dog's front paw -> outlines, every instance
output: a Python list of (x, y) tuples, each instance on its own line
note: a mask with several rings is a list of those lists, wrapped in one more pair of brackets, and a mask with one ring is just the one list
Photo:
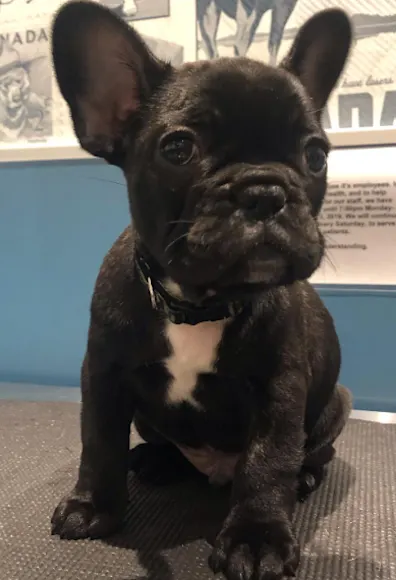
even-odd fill
[(67, 539), (74, 540), (87, 538), (96, 539), (108, 536), (115, 532), (121, 526), (123, 515), (122, 509), (118, 509), (110, 512), (99, 512), (95, 507), (90, 494), (80, 494), (73, 492), (64, 498), (55, 510), (51, 520), (52, 530), (52, 535), (58, 535), (62, 539)]
[(227, 580), (278, 580), (285, 576), (294, 576), (298, 567), (300, 556), (299, 548), (288, 523), (281, 521), (248, 521), (238, 517), (239, 521), (228, 523), (216, 540), (215, 547), (209, 560), (209, 564), (215, 574), (222, 573)]

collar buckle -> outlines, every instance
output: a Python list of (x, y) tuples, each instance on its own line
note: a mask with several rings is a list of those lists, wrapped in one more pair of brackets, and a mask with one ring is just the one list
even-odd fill
[(147, 278), (147, 284), (149, 292), (151, 304), (154, 310), (156, 310), (158, 305), (157, 302), (156, 296), (154, 291), (152, 283), (151, 278), (149, 275)]

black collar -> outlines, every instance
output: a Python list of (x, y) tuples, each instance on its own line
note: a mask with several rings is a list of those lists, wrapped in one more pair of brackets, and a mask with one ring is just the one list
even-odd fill
[(138, 251), (136, 254), (136, 262), (139, 273), (143, 283), (147, 286), (153, 308), (156, 310), (162, 310), (171, 322), (175, 324), (184, 324), (195, 325), (207, 321), (215, 321), (227, 319), (235, 316), (241, 312), (245, 306), (242, 302), (237, 301), (225, 302), (221, 301), (216, 297), (205, 300), (202, 304), (198, 305), (191, 302), (179, 299), (171, 295), (165, 288), (158, 278), (154, 277), (153, 270), (148, 261)]

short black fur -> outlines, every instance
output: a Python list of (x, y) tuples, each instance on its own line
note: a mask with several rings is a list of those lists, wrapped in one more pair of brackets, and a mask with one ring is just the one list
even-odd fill
[[(163, 470), (176, 465), (182, 474), (184, 458), (174, 445), (190, 449), (210, 448), (240, 457), (233, 481), (232, 504), (209, 561), (212, 569), (229, 579), (268, 580), (296, 573), (300, 552), (290, 522), (298, 495), (304, 500), (319, 484), (334, 453), (333, 444), (347, 420), (351, 404), (349, 391), (337, 385), (340, 366), (340, 349), (332, 318), (307, 280), (318, 267), (326, 250), (317, 220), (326, 190), (326, 161), (329, 145), (320, 122), (321, 112), (343, 68), (351, 43), (351, 28), (347, 15), (336, 9), (321, 12), (304, 24), (284, 62), (276, 69), (243, 57), (187, 64), (177, 70), (153, 56), (136, 32), (99, 4), (75, 1), (62, 7), (54, 20), (52, 43), (55, 69), (60, 89), (69, 106), (78, 140), (87, 151), (121, 167), (126, 179), (133, 222), (117, 240), (102, 264), (92, 300), (88, 345), (82, 369), (82, 456), (76, 488), (60, 503), (52, 518), (53, 532), (64, 538), (98, 538), (112, 533), (121, 525), (127, 500), (127, 473), (131, 462), (144, 473), (144, 462), (158, 450)], [(186, 399), (177, 403), (167, 400), (172, 379), (166, 360), (174, 354), (166, 333), (170, 323), (163, 308), (154, 302), (150, 279), (140, 277), (135, 256), (146, 259), (154, 281), (194, 309), (210, 300), (243, 302), (243, 309), (225, 323), (212, 371), (198, 375), (192, 403)], [(148, 444), (129, 456), (130, 425), (133, 419)]]

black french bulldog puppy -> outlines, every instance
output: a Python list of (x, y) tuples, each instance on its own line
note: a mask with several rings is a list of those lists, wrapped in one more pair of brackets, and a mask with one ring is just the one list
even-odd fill
[(352, 42), (349, 18), (338, 9), (323, 11), (304, 24), (283, 63), (277, 69), (245, 58), (186, 64), (177, 70), (153, 56), (137, 33), (107, 9), (90, 2), (74, 2), (61, 7), (53, 23), (53, 59), (60, 90), (68, 103), (79, 142), (88, 152), (122, 168), (127, 182), (133, 225), (123, 232), (104, 260), (93, 294), (87, 352), (82, 369), (82, 454), (78, 480), (72, 492), (61, 501), (52, 518), (53, 532), (63, 538), (98, 538), (113, 533), (122, 523), (126, 505), (130, 426), (133, 419), (151, 449), (157, 449), (160, 458), (180, 457), (206, 475), (214, 485), (233, 481), (232, 504), (210, 559), (210, 567), (230, 580), (243, 579), (271, 580), (296, 573), (300, 554), (290, 521), (298, 497), (316, 489), (334, 452), (333, 444), (345, 424), (351, 407), (350, 392), (337, 385), (341, 351), (331, 317), (307, 279), (320, 264), (326, 247), (316, 220), (326, 191), (326, 164), (329, 144), (320, 123), (321, 113), (345, 63)]

